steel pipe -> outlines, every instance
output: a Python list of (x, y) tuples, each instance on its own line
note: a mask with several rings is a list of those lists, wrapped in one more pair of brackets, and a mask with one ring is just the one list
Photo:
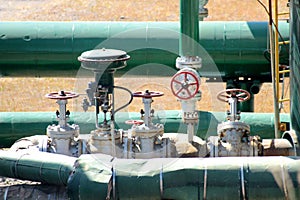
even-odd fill
[[(131, 57), (126, 68), (117, 72), (119, 76), (137, 66), (150, 63), (156, 68), (159, 68), (157, 76), (163, 76), (163, 66), (175, 68), (175, 61), (179, 54), (179, 23), (175, 22), (0, 22), (0, 72), (2, 76), (76, 76), (80, 65), (76, 58), (84, 51), (101, 47), (116, 49), (121, 49), (127, 52)], [(268, 49), (267, 22), (199, 22), (199, 36), (200, 46), (196, 48), (201, 54), (203, 66), (200, 71), (200, 75), (212, 78), (218, 78), (222, 77), (225, 81), (242, 77), (248, 77), (262, 82), (271, 81), (270, 64), (265, 55)], [(289, 25), (285, 22), (279, 23), (279, 29), (285, 40), (289, 39)], [(288, 58), (288, 52), (282, 50), (280, 58)]]
[[(0, 147), (9, 147), (17, 140), (24, 137), (35, 135), (44, 135), (48, 125), (57, 124), (57, 121), (55, 113), (45, 112), (2, 112), (0, 115)], [(273, 138), (274, 132), (273, 116), (272, 113), (241, 113), (241, 120), (250, 125), (251, 129), (251, 135), (259, 135), (263, 138)], [(217, 125), (226, 119), (226, 114), (223, 112), (209, 112), (199, 111), (199, 122), (195, 129), (196, 130), (195, 134), (203, 139), (213, 135), (217, 135)], [(169, 111), (158, 111), (153, 119), (153, 123), (157, 123), (164, 124), (165, 132), (186, 132), (186, 127), (182, 122), (181, 111), (177, 110)], [(69, 124), (75, 123), (80, 126), (80, 134), (89, 134), (91, 130), (94, 130), (94, 125), (95, 118), (94, 113), (71, 112)], [(140, 113), (117, 112), (115, 118), (116, 124), (116, 128), (121, 128), (125, 130), (129, 129), (131, 126), (125, 123), (126, 120), (140, 120)], [(282, 122), (289, 124), (290, 119), (288, 114), (281, 114)]]

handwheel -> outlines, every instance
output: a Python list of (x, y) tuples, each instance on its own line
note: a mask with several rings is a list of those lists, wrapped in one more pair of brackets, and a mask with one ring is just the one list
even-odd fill
[(144, 123), (144, 121), (142, 120), (127, 120), (126, 119), (125, 124), (134, 125), (140, 125)]
[(61, 91), (59, 92), (55, 92), (47, 94), (46, 97), (50, 99), (64, 100), (78, 97), (79, 96), (78, 94), (74, 92), (65, 91)]
[(188, 71), (183, 71), (174, 75), (171, 81), (171, 88), (173, 95), (174, 95), (180, 99), (185, 100), (187, 100), (192, 98), (198, 93), (199, 87), (199, 80), (196, 75)]
[(243, 102), (249, 100), (251, 95), (250, 94), (248, 91), (241, 89), (227, 89), (222, 91), (217, 94), (217, 99), (224, 102), (228, 102), (228, 99), (231, 98), (238, 98), (236, 99), (240, 102)]
[(134, 92), (133, 95), (135, 97), (137, 97), (150, 98), (163, 96), (165, 94), (162, 92), (154, 91), (150, 91), (146, 90), (145, 92)]

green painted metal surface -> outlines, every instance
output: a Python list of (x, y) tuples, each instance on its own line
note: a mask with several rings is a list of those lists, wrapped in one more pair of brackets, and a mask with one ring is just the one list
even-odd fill
[[(0, 147), (9, 147), (17, 140), (23, 137), (34, 135), (45, 135), (47, 126), (57, 122), (55, 113), (45, 112), (2, 112), (0, 115)], [(251, 135), (259, 135), (263, 138), (274, 138), (274, 123), (273, 114), (269, 113), (242, 113), (241, 120), (249, 124), (251, 128)], [(207, 112), (199, 111), (199, 122), (196, 129), (198, 137), (205, 138), (217, 134), (217, 124), (225, 120), (226, 116), (224, 112)], [(157, 112), (153, 120), (154, 123), (160, 123), (164, 124), (165, 132), (172, 133), (186, 133), (186, 127), (182, 122), (181, 111), (166, 111), (162, 112)], [(69, 124), (75, 123), (79, 125), (81, 134), (89, 134), (91, 130), (95, 130), (95, 114), (91, 112), (83, 113), (75, 113), (71, 113)], [(121, 128), (125, 130), (129, 129), (131, 125), (126, 125), (125, 121), (129, 119), (140, 119), (140, 113), (134, 113), (120, 112), (116, 114), (116, 122), (117, 128)], [(290, 122), (289, 114), (282, 114), (281, 116), (282, 122)]]
[(67, 185), (68, 180), (69, 176), (73, 169), (73, 166), (77, 158), (67, 156), (42, 152), (33, 152), (35, 153), (23, 152), (0, 151), (0, 176), (3, 176), (13, 178), (29, 180), (40, 182), (47, 184), (62, 185)]
[[(291, 104), (291, 112), (292, 126), (293, 130), (295, 130), (298, 136), (300, 134), (300, 103), (299, 105), (300, 95), (299, 91), (300, 85), (300, 1), (298, 0), (293, 0), (290, 4), (290, 8), (291, 34), (291, 42), (290, 47), (291, 55), (290, 60), (291, 58), (290, 65), (291, 73), (290, 78), (291, 84), (290, 82), (291, 88), (290, 92)], [(298, 137), (298, 143), (300, 142), (300, 138)]]
[(199, 52), (197, 52), (198, 47), (199, 35), (199, 1), (195, 0), (181, 0), (180, 3), (180, 34), (181, 32), (179, 44), (180, 52), (180, 56), (192, 56), (199, 55)]
[[(163, 76), (164, 67), (175, 68), (175, 60), (179, 54), (179, 46), (180, 28), (178, 22), (0, 22), (0, 71), (3, 76), (76, 76), (80, 65), (76, 58), (84, 51), (96, 48), (109, 48), (125, 50), (131, 57), (126, 68), (118, 71), (117, 75), (121, 75), (137, 66), (151, 63), (158, 71), (157, 75)], [(265, 55), (268, 45), (268, 39), (267, 22), (199, 22), (199, 37), (200, 45), (197, 50), (203, 61), (203, 66), (200, 71), (200, 75), (213, 78), (234, 79), (240, 77), (249, 77), (263, 82), (271, 80), (269, 62)], [(289, 37), (289, 23), (282, 22), (278, 28), (286, 41)], [(281, 57), (288, 58), (288, 53), (282, 50)], [(140, 74), (147, 74), (147, 71), (139, 71)]]
[(300, 183), (298, 179), (300, 162), (299, 157), (258, 157), (184, 158), (129, 159), (120, 159), (114, 158), (108, 155), (98, 154), (86, 154), (76, 158), (55, 154), (51, 154), (43, 152), (17, 152), (0, 151), (0, 175), (13, 178), (25, 179), (30, 180), (57, 185), (66, 185), (70, 199), (162, 199), (228, 199), (232, 200), (237, 199), (300, 199)]
[[(97, 155), (83, 155), (77, 160), (78, 164), (75, 171), (79, 170), (75, 176), (71, 176), (69, 183), (76, 179), (78, 184), (72, 184), (79, 190), (70, 187), (70, 194), (75, 194), (76, 199), (104, 199), (108, 193), (111, 198), (120, 199), (231, 199), (296, 199), (300, 198), (298, 174), (300, 162), (298, 158), (276, 157), (206, 158), (148, 159), (150, 160), (118, 159), (113, 159), (112, 157)], [(87, 174), (85, 169), (90, 169)], [(113, 188), (109, 191), (109, 185)]]

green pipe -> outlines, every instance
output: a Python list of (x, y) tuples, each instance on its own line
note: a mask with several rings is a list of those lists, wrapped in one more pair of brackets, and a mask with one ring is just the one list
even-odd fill
[(252, 84), (253, 83), (240, 83), (239, 86), (240, 84), (240, 89), (245, 89), (243, 90), (249, 91), (251, 95), (250, 99), (248, 101), (242, 102), (238, 104), (238, 109), (242, 112), (254, 112), (254, 98), (255, 98), (253, 93), (250, 92), (250, 86), (251, 88)]
[[(290, 58), (290, 71), (291, 69), (290, 78), (290, 83), (291, 87), (290, 92), (290, 99), (291, 99), (290, 103), (291, 113), (290, 111), (292, 122), (292, 129), (296, 131), (297, 135), (300, 134), (300, 103), (299, 105), (300, 95), (299, 91), (300, 85), (300, 37), (299, 33), (300, 25), (300, 6), (299, 1), (294, 0), (290, 2), (290, 19), (291, 29), (290, 36), (291, 39), (290, 44), (290, 49), (291, 53)], [(300, 140), (298, 136), (298, 145), (300, 142)]]
[(180, 33), (181, 33), (179, 42), (180, 56), (195, 56), (199, 54), (197, 51), (198, 47), (199, 35), (199, 1), (197, 0), (181, 0), (180, 3)]
[[(45, 135), (47, 126), (57, 122), (55, 113), (45, 112), (2, 112), (0, 115), (0, 147), (9, 147), (17, 140), (24, 137), (35, 135)], [(249, 124), (251, 128), (251, 135), (259, 135), (263, 138), (273, 138), (274, 132), (274, 121), (272, 113), (241, 113), (241, 120)], [(217, 125), (221, 122), (225, 120), (226, 116), (224, 112), (211, 112), (199, 111), (199, 123), (196, 129), (197, 131), (197, 135), (202, 138), (206, 138), (213, 135), (216, 135), (217, 131)], [(165, 132), (184, 133), (186, 132), (186, 127), (182, 122), (181, 111), (163, 111), (157, 112), (153, 120), (156, 123), (160, 123), (164, 124)], [(89, 134), (91, 130), (95, 130), (95, 114), (91, 112), (84, 113), (78, 112), (79, 113), (73, 112), (70, 117), (69, 124), (75, 123), (79, 125), (81, 134)], [(131, 126), (124, 123), (127, 119), (140, 119), (140, 113), (136, 113), (118, 112), (115, 117), (117, 128), (121, 128), (125, 130), (129, 129)], [(282, 122), (290, 123), (289, 114), (282, 114), (281, 116)]]
[[(175, 69), (175, 61), (179, 54), (179, 46), (180, 28), (178, 22), (0, 22), (0, 72), (2, 76), (72, 76), (76, 76), (80, 65), (76, 58), (83, 52), (98, 47), (121, 49), (127, 52), (131, 57), (126, 68), (117, 71), (116, 75), (120, 76), (126, 72), (141, 74), (148, 74), (147, 68), (143, 70), (131, 70), (135, 67), (151, 63), (157, 76), (167, 75), (163, 72), (170, 67)], [(200, 45), (197, 49), (201, 55), (203, 66), (200, 71), (201, 76), (212, 78), (218, 78), (222, 77), (224, 81), (241, 77), (252, 78), (252, 80), (258, 80), (262, 83), (271, 80), (269, 63), (266, 53), (268, 48), (267, 29), (267, 22), (199, 22), (199, 37)], [(283, 21), (278, 28), (286, 41), (289, 37), (289, 24)], [(285, 52), (285, 48), (281, 48), (281, 57), (284, 61), (288, 57), (288, 52)]]
[(107, 196), (113, 199), (231, 199), (299, 199), (300, 195), (298, 175), (300, 171), (300, 162), (299, 158), (278, 157), (245, 157), (223, 158), (194, 158), (158, 159), (139, 160), (129, 159), (113, 159), (111, 156), (99, 155), (83, 155), (77, 161), (77, 166), (74, 174), (70, 177), (68, 185), (69, 194), (72, 199), (105, 199)]
[(78, 158), (74, 158), (62, 155), (31, 151), (19, 152), (0, 151), (0, 175), (7, 177), (38, 181), (49, 184), (60, 185), (66, 185), (69, 199), (183, 199), (300, 199), (300, 183), (297, 176), (300, 172), (300, 162), (299, 157), (258, 157), (184, 158), (128, 159), (119, 159), (103, 154), (88, 154), (82, 155)]
[(17, 152), (7, 151), (0, 151), (0, 176), (3, 176), (13, 178), (22, 179), (40, 182), (47, 184), (62, 185), (67, 185), (68, 179), (73, 169), (76, 158), (71, 157), (67, 156), (42, 152), (38, 152), (33, 150), (34, 153), (30, 153), (26, 151), (22, 152), (22, 151)]

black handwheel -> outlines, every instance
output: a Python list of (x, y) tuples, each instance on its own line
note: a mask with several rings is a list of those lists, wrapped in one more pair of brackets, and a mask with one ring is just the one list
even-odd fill
[(61, 91), (59, 92), (55, 92), (47, 94), (46, 97), (50, 99), (63, 100), (74, 98), (75, 98), (79, 96), (78, 94), (74, 92), (65, 91)]

